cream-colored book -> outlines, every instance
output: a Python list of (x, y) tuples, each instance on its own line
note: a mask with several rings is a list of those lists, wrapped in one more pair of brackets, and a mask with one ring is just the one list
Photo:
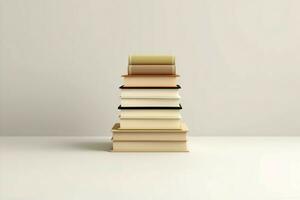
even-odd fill
[(158, 133), (154, 133), (148, 132), (150, 133), (113, 133), (113, 141), (186, 141), (186, 133), (162, 133), (156, 134)]
[(180, 102), (180, 98), (121, 98), (121, 106), (128, 107), (174, 107), (179, 106)]
[(179, 76), (180, 75), (123, 75), (123, 78), (124, 86), (129, 87), (176, 87), (177, 85), (177, 80)]
[(121, 124), (117, 123), (113, 126), (112, 130), (113, 134), (113, 141), (185, 141), (187, 140), (186, 136), (187, 136), (188, 129), (184, 122), (181, 126), (182, 128), (177, 130), (171, 129), (165, 129), (161, 130), (157, 129), (120, 129), (120, 125)]
[(174, 65), (175, 63), (175, 57), (170, 55), (130, 55), (128, 59), (128, 64), (131, 65)]
[(167, 142), (163, 141), (153, 142), (136, 142), (118, 141), (114, 141), (113, 144), (113, 152), (186, 152), (188, 151), (186, 142), (172, 141)]
[(120, 128), (123, 129), (181, 129), (181, 118), (137, 118), (138, 119), (132, 118), (120, 118)]
[(180, 98), (179, 91), (180, 86), (177, 86), (177, 87), (173, 89), (161, 88), (130, 88), (121, 86), (120, 88), (121, 90), (121, 98)]
[(155, 118), (153, 117), (160, 118), (181, 118), (180, 111), (179, 109), (121, 109), (120, 112), (120, 118)]
[(121, 132), (119, 133), (130, 132), (139, 133), (143, 132), (160, 133), (178, 133), (185, 133), (189, 131), (187, 126), (182, 120), (181, 125), (181, 129), (176, 130), (172, 129), (121, 129), (119, 123), (115, 123), (112, 129), (112, 132)]

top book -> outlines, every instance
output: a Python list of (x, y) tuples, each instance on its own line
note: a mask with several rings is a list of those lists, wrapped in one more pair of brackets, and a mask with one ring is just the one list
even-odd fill
[(175, 58), (174, 56), (166, 55), (130, 55), (128, 59), (128, 64), (131, 65), (175, 65)]

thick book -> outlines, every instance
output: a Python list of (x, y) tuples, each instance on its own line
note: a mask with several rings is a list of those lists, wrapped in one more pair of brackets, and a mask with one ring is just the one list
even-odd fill
[(155, 129), (120, 129), (120, 125), (121, 124), (117, 123), (113, 126), (112, 130), (113, 134), (113, 141), (186, 141), (187, 139), (187, 135), (188, 129), (184, 122), (181, 126), (182, 128), (177, 130), (171, 129), (165, 129), (161, 130)]
[(184, 141), (168, 141), (144, 142), (121, 141), (113, 141), (113, 152), (188, 152), (187, 145), (188, 144)]
[(137, 118), (127, 117), (124, 117), (120, 118), (120, 129), (181, 129), (181, 123), (182, 125), (181, 117), (177, 118), (156, 117), (148, 118)]
[(175, 65), (128, 65), (128, 75), (175, 75), (176, 73), (176, 69)]
[(177, 80), (179, 76), (180, 75), (123, 75), (124, 86), (129, 87), (176, 87), (177, 85)]
[(175, 57), (170, 55), (159, 55), (161, 56), (155, 55), (130, 55), (128, 59), (128, 64), (131, 65), (175, 65)]

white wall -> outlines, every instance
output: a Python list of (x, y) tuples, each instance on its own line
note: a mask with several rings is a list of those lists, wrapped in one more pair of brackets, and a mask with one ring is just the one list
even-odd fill
[(128, 54), (136, 53), (157, 54), (172, 54), (176, 56), (178, 73), (181, 75), (183, 116), (190, 128), (190, 135), (300, 135), (300, 58), (299, 54), (300, 40), (300, 1), (292, 0), (218, 0), (214, 1), (204, 0), (185, 1), (181, 0), (84, 0), (0, 0), (0, 116), (0, 135), (109, 135), (112, 124), (117, 121), (118, 91), (118, 87), (121, 83), (120, 75), (126, 72)]

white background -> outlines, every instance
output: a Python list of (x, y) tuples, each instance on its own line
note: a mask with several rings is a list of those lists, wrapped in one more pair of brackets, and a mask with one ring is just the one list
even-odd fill
[(299, 54), (300, 40), (300, 1), (292, 0), (218, 0), (214, 1), (204, 0), (197, 1), (167, 0), (144, 1), (140, 0), (71, 0), (0, 0), (0, 135), (83, 135), (110, 135), (110, 128), (118, 119), (117, 107), (119, 103), (119, 93), (118, 88), (121, 84), (121, 75), (126, 72), (128, 54), (175, 54), (178, 73), (181, 77), (183, 116), (189, 127), (191, 135), (300, 135), (300, 93), (300, 58)]

